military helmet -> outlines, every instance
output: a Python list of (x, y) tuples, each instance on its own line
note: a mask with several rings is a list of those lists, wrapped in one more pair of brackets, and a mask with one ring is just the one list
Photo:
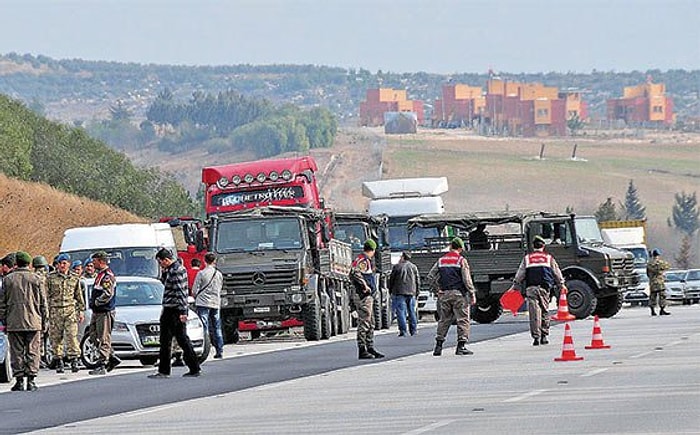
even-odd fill
[(44, 256), (38, 255), (40, 256), (35, 256), (32, 261), (32, 267), (36, 268), (48, 266), (48, 262)]

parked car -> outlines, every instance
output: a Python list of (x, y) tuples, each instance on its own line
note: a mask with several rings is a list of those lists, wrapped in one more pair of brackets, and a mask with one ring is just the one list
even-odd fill
[(665, 287), (666, 299), (669, 301), (674, 301), (683, 302), (684, 298), (684, 289), (686, 270), (671, 270), (664, 272), (665, 280)]
[(0, 333), (0, 383), (9, 383), (12, 379), (12, 371), (10, 361), (10, 357), (9, 342), (6, 334), (3, 329)]
[[(116, 313), (112, 334), (112, 347), (116, 355), (122, 359), (137, 359), (144, 365), (153, 365), (158, 361), (160, 345), (159, 341), (161, 304), (164, 287), (160, 281), (152, 278), (140, 277), (127, 277), (117, 276)], [(209, 336), (204, 333), (202, 322), (194, 311), (190, 310), (188, 315), (187, 332), (201, 363), (208, 357), (211, 347)], [(81, 358), (84, 365), (89, 368), (95, 368), (98, 357), (96, 346), (87, 330), (90, 322), (91, 311), (87, 310), (85, 314), (85, 320), (80, 326), (80, 334)], [(94, 280), (86, 280), (85, 297), (88, 302)]]
[(684, 296), (683, 303), (688, 305), (700, 302), (700, 269), (692, 269), (687, 271), (684, 280), (685, 281), (684, 288)]
[(639, 282), (636, 286), (625, 291), (623, 295), (623, 301), (628, 303), (632, 306), (639, 305), (644, 306), (648, 306), (649, 302), (649, 279), (645, 271), (642, 273), (638, 273), (639, 277)]

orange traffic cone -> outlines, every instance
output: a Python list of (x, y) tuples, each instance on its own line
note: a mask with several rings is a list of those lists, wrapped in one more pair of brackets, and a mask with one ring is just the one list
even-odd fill
[(592, 335), (592, 340), (590, 345), (585, 347), (585, 349), (608, 349), (612, 347), (609, 345), (605, 345), (602, 335), (598, 314), (594, 318), (594, 323)]
[(565, 333), (563, 342), (562, 353), (561, 357), (553, 359), (555, 361), (577, 361), (582, 360), (585, 358), (576, 356), (573, 340), (572, 338), (570, 325), (566, 322), (565, 329)]
[(563, 321), (574, 320), (575, 316), (569, 313), (568, 307), (567, 296), (567, 291), (566, 287), (562, 287), (560, 294), (558, 309), (557, 314), (551, 317), (552, 321), (553, 320)]

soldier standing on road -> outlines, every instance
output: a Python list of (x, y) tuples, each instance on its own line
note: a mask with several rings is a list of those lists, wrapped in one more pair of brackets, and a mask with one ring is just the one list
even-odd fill
[(397, 264), (393, 266), (389, 279), (389, 287), (392, 298), (393, 309), (396, 314), (399, 331), (398, 337), (406, 336), (407, 332), (406, 318), (408, 314), (409, 323), (408, 328), (411, 336), (415, 335), (417, 330), (416, 305), (416, 295), (420, 288), (420, 278), (418, 269), (410, 260), (411, 257), (409, 252), (403, 252), (401, 258)]
[(47, 275), (46, 284), (50, 323), (49, 336), (54, 355), (54, 360), (51, 365), (56, 368), (57, 373), (64, 373), (64, 343), (66, 359), (70, 364), (72, 373), (78, 372), (78, 358), (81, 354), (78, 339), (78, 324), (84, 320), (85, 303), (80, 282), (80, 277), (69, 270), (70, 266), (70, 257), (66, 254), (60, 254), (57, 260), (57, 270)]
[(374, 294), (377, 290), (372, 263), (372, 259), (378, 246), (374, 240), (368, 239), (363, 243), (363, 253), (361, 253), (354, 259), (351, 269), (351, 280), (355, 288), (353, 296), (354, 304), (356, 308), (358, 317), (357, 335), (357, 339), (359, 359), (365, 359), (382, 358), (385, 356), (374, 349), (374, 335), (375, 321), (373, 313)]
[(114, 325), (115, 315), (117, 285), (115, 276), (108, 264), (108, 254), (104, 251), (98, 251), (91, 256), (98, 273), (94, 280), (93, 289), (90, 296), (90, 307), (92, 314), (89, 330), (98, 349), (99, 355), (96, 368), (87, 373), (91, 375), (103, 375), (113, 370), (122, 361), (115, 356), (111, 344), (111, 333)]
[(514, 278), (514, 286), (518, 286), (523, 294), (523, 284), (525, 289), (524, 295), (528, 301), (529, 322), (530, 330), (533, 341), (533, 346), (544, 345), (549, 343), (548, 339), (550, 323), (548, 312), (551, 290), (555, 288), (564, 289), (564, 278), (556, 261), (551, 254), (544, 252), (545, 239), (538, 235), (533, 240), (534, 251), (524, 257)]
[(26, 391), (37, 391), (35, 379), (39, 370), (41, 350), (41, 333), (47, 326), (48, 309), (43, 279), (28, 268), (33, 259), (25, 252), (17, 252), (16, 259), (18, 268), (14, 272), (2, 278), (4, 291), (0, 300), (0, 323), (5, 326), (11, 349), (11, 364), (16, 382), (11, 391), (25, 391), (24, 378), (27, 377)]
[(647, 275), (649, 279), (650, 298), (649, 305), (652, 316), (656, 316), (655, 308), (657, 305), (657, 302), (660, 309), (659, 315), (670, 315), (670, 313), (665, 310), (666, 306), (665, 283), (664, 276), (664, 272), (670, 269), (670, 264), (661, 258), (661, 250), (657, 248), (652, 250), (651, 254), (652, 258), (647, 265)]
[(450, 244), (450, 251), (439, 259), (431, 269), (428, 275), (428, 280), (438, 296), (439, 311), (441, 315), (437, 326), (436, 341), (433, 356), (441, 356), (444, 342), (450, 326), (455, 320), (457, 325), (458, 344), (456, 350), (456, 355), (473, 355), (472, 351), (466, 348), (470, 331), (470, 306), (476, 303), (475, 289), (471, 279), (469, 266), (467, 260), (461, 255), (465, 246), (462, 238), (454, 237)]
[(158, 373), (147, 376), (152, 379), (169, 378), (171, 371), (171, 345), (173, 336), (182, 350), (184, 361), (190, 370), (182, 376), (189, 377), (197, 377), (201, 375), (201, 368), (191, 342), (187, 334), (186, 328), (189, 308), (187, 300), (188, 290), (187, 271), (179, 260), (175, 260), (172, 253), (166, 248), (161, 248), (155, 256), (162, 270), (161, 278), (164, 288), (160, 321), (160, 352)]
[(220, 295), (223, 284), (223, 275), (216, 267), (216, 256), (212, 253), (207, 253), (204, 258), (206, 265), (204, 269), (199, 272), (195, 278), (192, 290), (195, 296), (195, 303), (197, 314), (201, 319), (206, 333), (210, 335), (212, 343), (214, 344), (216, 351), (214, 358), (218, 359), (223, 357), (223, 337), (221, 328), (220, 313)]

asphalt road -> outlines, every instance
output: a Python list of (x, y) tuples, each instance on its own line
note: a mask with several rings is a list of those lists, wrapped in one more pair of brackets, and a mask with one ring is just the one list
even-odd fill
[[(227, 346), (224, 360), (209, 361), (203, 366), (204, 376), (196, 379), (182, 378), (185, 368), (175, 368), (171, 379), (152, 380), (145, 377), (154, 370), (116, 369), (113, 375), (97, 378), (88, 378), (83, 371), (80, 375), (66, 374), (60, 376), (42, 370), (37, 380), (40, 388), (37, 392), (7, 392), (10, 386), (5, 386), (0, 394), (0, 433), (18, 433), (59, 426), (66, 428), (77, 422), (201, 398), (218, 396), (249, 389), (360, 366), (382, 365), (387, 362), (430, 351), (434, 342), (435, 324), (421, 324), (418, 335), (404, 338), (396, 337), (395, 331), (387, 331), (375, 337), (375, 347), (387, 356), (381, 360), (359, 361), (353, 333), (338, 337), (328, 342), (308, 343), (303, 342), (267, 343)], [(490, 325), (472, 325), (472, 341), (474, 343), (527, 330), (527, 318), (504, 315), (498, 323)], [(447, 343), (454, 347), (454, 326)], [(270, 352), (255, 353), (256, 347)], [(453, 348), (446, 348), (446, 354), (453, 353)]]

